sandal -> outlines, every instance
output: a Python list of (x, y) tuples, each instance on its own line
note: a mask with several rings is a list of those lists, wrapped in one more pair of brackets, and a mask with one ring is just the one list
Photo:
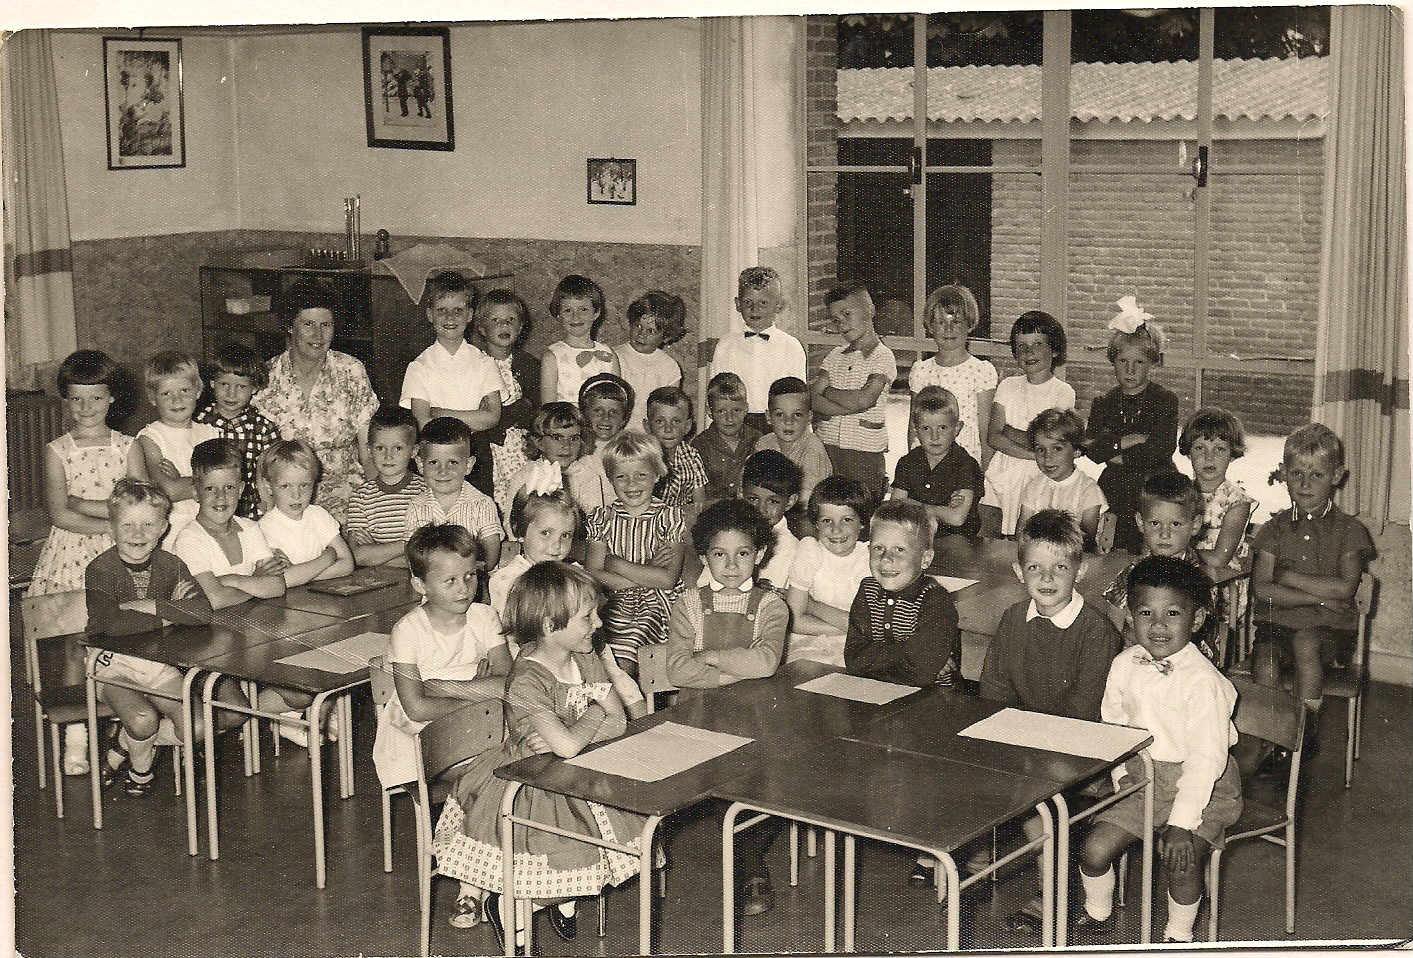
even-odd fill
[(1003, 920), (1002, 925), (1006, 931), (1031, 937), (1038, 937), (1041, 933), (1043, 922), (1043, 917), (1023, 907), (1023, 909), (1008, 914)]
[(476, 897), (470, 895), (457, 898), (453, 912), (449, 920), (451, 926), (460, 929), (472, 928), (479, 923), (481, 910), (480, 903)]

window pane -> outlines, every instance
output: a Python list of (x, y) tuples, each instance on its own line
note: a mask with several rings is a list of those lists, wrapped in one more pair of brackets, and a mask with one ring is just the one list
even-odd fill
[[(838, 216), (837, 238), (839, 279), (865, 283), (875, 297), (880, 332), (886, 335), (911, 335), (911, 308), (913, 281), (913, 213), (912, 190), (905, 174), (841, 173), (835, 175)], [(810, 328), (823, 331), (827, 322), (823, 310), (811, 317)], [(810, 174), (812, 180), (828, 174)]]

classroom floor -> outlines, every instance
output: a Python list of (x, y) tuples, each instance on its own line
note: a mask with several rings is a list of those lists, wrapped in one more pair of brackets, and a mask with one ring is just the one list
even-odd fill
[[(144, 800), (108, 793), (103, 831), (92, 830), (87, 780), (67, 780), (68, 818), (55, 820), (52, 792), (37, 789), (32, 714), (18, 659), (12, 665), (14, 703), (16, 943), (20, 952), (34, 956), (294, 956), (415, 954), (417, 947), (417, 900), (411, 814), (405, 800), (395, 801), (395, 870), (382, 872), (378, 793), (371, 765), (371, 708), (359, 708), (357, 794), (348, 801), (327, 799), (329, 883), (322, 893), (314, 888), (306, 753), (290, 746), (275, 760), (266, 737), (263, 774), (245, 780), (235, 739), (223, 743), (220, 768), (221, 860), (186, 855), (183, 804), (173, 795), (168, 757), (161, 759), (157, 788)], [(1351, 791), (1342, 789), (1342, 703), (1332, 708), (1323, 725), (1325, 748), (1313, 762), (1303, 788), (1296, 941), (1413, 938), (1413, 843), (1410, 839), (1413, 692), (1400, 686), (1374, 685), (1368, 698), (1363, 752)], [(668, 821), (668, 898), (659, 908), (658, 949), (664, 953), (709, 952), (720, 948), (720, 807), (708, 806)], [(938, 950), (944, 938), (932, 893), (907, 887), (908, 855), (861, 842), (858, 951)], [(1282, 852), (1271, 846), (1249, 843), (1234, 849), (1223, 864), (1222, 939), (1282, 941)], [(773, 913), (740, 922), (739, 947), (752, 952), (816, 951), (822, 947), (822, 858), (802, 859), (800, 884), (790, 888), (784, 832), (770, 860), (779, 900)], [(635, 881), (608, 894), (609, 936), (596, 938), (593, 903), (584, 907), (579, 938), (570, 946), (539, 923), (543, 954), (630, 955), (637, 947), (637, 888)], [(999, 918), (1019, 905), (1034, 886), (1028, 871), (964, 895), (964, 948), (1027, 947), (999, 928)], [(434, 954), (486, 954), (495, 948), (489, 929), (454, 930), (447, 925), (456, 885), (438, 881), (433, 928)], [(1136, 942), (1137, 903), (1131, 898), (1115, 942)], [(1156, 934), (1161, 941), (1165, 910), (1155, 904)]]

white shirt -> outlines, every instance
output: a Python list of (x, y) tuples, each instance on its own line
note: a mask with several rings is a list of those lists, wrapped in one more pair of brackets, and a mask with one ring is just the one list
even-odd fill
[(749, 412), (767, 413), (769, 388), (776, 379), (791, 376), (806, 379), (806, 353), (798, 339), (772, 324), (748, 339), (744, 330), (725, 334), (717, 341), (710, 368), (710, 377), (727, 371), (737, 373), (746, 384)]
[(646, 415), (647, 398), (654, 389), (664, 386), (681, 385), (682, 371), (676, 359), (661, 348), (644, 355), (627, 342), (613, 348), (619, 360), (621, 377), (632, 387), (634, 394), (634, 406), (629, 415), (628, 428), (643, 429), (642, 422)]
[[(434, 629), (423, 605), (415, 608), (393, 626), (386, 662), (415, 666), (422, 681), (434, 679), (468, 681), (475, 679), (480, 662), (495, 648), (505, 644), (498, 618), (489, 605), (471, 604), (461, 628), (449, 633), (442, 633)], [(373, 753), (374, 761), (381, 783), (387, 787), (416, 779), (417, 772), (412, 737), (427, 723), (415, 722), (407, 716), (395, 693), (380, 713)]]
[(479, 409), (482, 400), (492, 392), (498, 393), (504, 388), (500, 372), (494, 361), (477, 347), (468, 342), (460, 343), (455, 353), (450, 352), (439, 342), (434, 342), (407, 366), (402, 389), (401, 405), (410, 409), (412, 399), (424, 399), (431, 407), (466, 411)]
[(207, 571), (218, 577), (230, 574), (253, 575), (255, 564), (272, 555), (263, 533), (254, 521), (236, 515), (233, 519), (242, 553), (241, 561), (234, 565), (230, 563), (220, 545), (199, 522), (191, 522), (179, 533), (173, 543), (172, 551), (184, 561), (193, 576)]
[(1237, 743), (1237, 731), (1231, 719), (1238, 699), (1234, 686), (1201, 653), (1195, 645), (1190, 644), (1163, 660), (1173, 667), (1164, 675), (1141, 645), (1124, 650), (1112, 662), (1101, 707), (1103, 721), (1148, 729), (1154, 740), (1148, 751), (1154, 760), (1181, 763), (1182, 768), (1168, 824), (1195, 831), (1211, 796), (1214, 785), (1226, 768), (1231, 747)]
[(511, 587), (532, 565), (526, 556), (521, 552), (498, 568), (491, 574), (488, 586), (490, 607), (500, 616), (504, 616), (507, 598)]
[(337, 521), (322, 507), (316, 504), (309, 504), (300, 519), (294, 519), (277, 509), (271, 509), (257, 522), (270, 550), (281, 550), (292, 564), (300, 564), (317, 558), (341, 532)]
[(1023, 488), (1020, 505), (1032, 514), (1045, 509), (1057, 509), (1070, 513), (1078, 522), (1085, 510), (1097, 506), (1101, 512), (1108, 508), (1107, 499), (1095, 480), (1077, 467), (1068, 478), (1056, 481), (1043, 474), (1032, 477)]

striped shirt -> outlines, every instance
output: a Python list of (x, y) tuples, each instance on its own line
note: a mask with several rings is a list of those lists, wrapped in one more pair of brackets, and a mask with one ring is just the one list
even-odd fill
[(586, 537), (589, 542), (602, 541), (608, 545), (608, 554), (636, 564), (649, 564), (663, 546), (680, 544), (687, 534), (681, 509), (654, 497), (641, 515), (633, 516), (617, 501), (591, 511), (586, 522)]
[(389, 487), (376, 477), (361, 484), (351, 495), (348, 510), (347, 530), (351, 535), (355, 532), (367, 532), (376, 543), (405, 541), (413, 530), (408, 521), (409, 508), (413, 499), (427, 491), (427, 487), (421, 476), (408, 472), (400, 483)]
[(695, 490), (706, 486), (708, 479), (702, 457), (688, 442), (679, 442), (667, 463), (668, 474), (660, 482), (654, 493), (669, 505), (687, 506), (693, 503)]
[(845, 648), (845, 664), (849, 672), (881, 680), (920, 686), (932, 685), (939, 677), (949, 658), (959, 663), (960, 645), (957, 610), (946, 589), (929, 576), (921, 575), (912, 583), (899, 591), (887, 591), (872, 575), (864, 578), (851, 608)]
[(504, 535), (493, 500), (469, 484), (463, 481), (458, 499), (449, 510), (443, 508), (430, 489), (425, 489), (410, 501), (407, 513), (407, 529), (414, 530), (431, 523), (448, 523), (461, 525), (482, 541), (492, 538), (503, 541)]
[(222, 438), (233, 440), (239, 446), (242, 461), (241, 476), (245, 486), (237, 506), (236, 515), (257, 520), (263, 513), (256, 484), (256, 469), (260, 456), (280, 438), (279, 430), (275, 423), (261, 414), (250, 404), (234, 418), (226, 418), (217, 411), (214, 402), (199, 408), (193, 418), (195, 422), (208, 424), (218, 429)]
[(888, 389), (897, 377), (896, 361), (890, 348), (880, 342), (867, 355), (847, 346), (836, 347), (824, 359), (820, 367), (829, 374), (829, 386), (842, 390), (861, 389), (873, 375), (879, 375), (885, 378), (884, 391), (875, 405), (864, 412), (825, 417), (819, 423), (816, 431), (823, 444), (863, 452), (887, 452), (888, 440), (884, 418)]

